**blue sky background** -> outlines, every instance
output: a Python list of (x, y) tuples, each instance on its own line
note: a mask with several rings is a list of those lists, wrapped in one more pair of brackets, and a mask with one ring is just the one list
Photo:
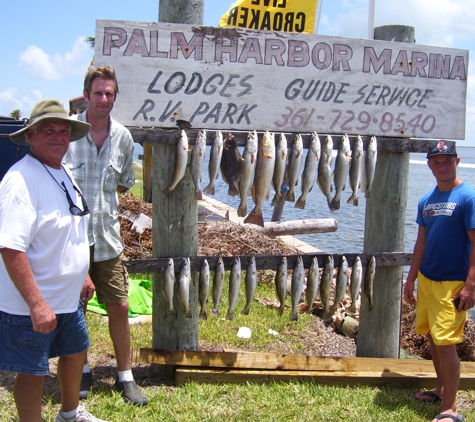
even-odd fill
[[(93, 57), (93, 50), (84, 41), (85, 37), (95, 36), (95, 19), (110, 19), (136, 21), (158, 21), (158, 0), (117, 0), (113, 2), (84, 0), (75, 5), (59, 0), (33, 0), (24, 5), (13, 1), (3, 2), (0, 29), (0, 51), (2, 55), (0, 69), (0, 115), (9, 115), (12, 110), (19, 108), (23, 117), (29, 117), (33, 105), (42, 98), (59, 98), (67, 108), (69, 99), (82, 95), (83, 75)], [(414, 26), (417, 44), (470, 50), (471, 62), (475, 56), (475, 9), (471, 0), (376, 0), (375, 13), (375, 26), (397, 24)], [(323, 0), (318, 34), (359, 38), (368, 38), (368, 0)], [(459, 141), (459, 146), (475, 146), (475, 67), (469, 65), (467, 109), (466, 141)], [(235, 1), (229, 0), (204, 0), (204, 25), (217, 26), (220, 18)]]

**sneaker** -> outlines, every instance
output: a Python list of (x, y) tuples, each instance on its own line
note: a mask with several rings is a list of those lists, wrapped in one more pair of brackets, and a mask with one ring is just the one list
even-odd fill
[(140, 391), (138, 387), (134, 381), (128, 381), (120, 382), (117, 376), (114, 386), (115, 389), (122, 393), (125, 402), (130, 403), (134, 405), (139, 406), (147, 405), (148, 401), (146, 397)]
[(62, 416), (60, 411), (58, 415), (55, 420), (55, 422), (108, 422), (97, 418), (85, 410), (84, 406), (80, 405), (77, 414), (75, 418), (69, 418), (67, 419)]
[(93, 380), (92, 376), (92, 372), (82, 373), (82, 375), (80, 387), (79, 398), (80, 400), (87, 399), (91, 390), (92, 390), (92, 384)]

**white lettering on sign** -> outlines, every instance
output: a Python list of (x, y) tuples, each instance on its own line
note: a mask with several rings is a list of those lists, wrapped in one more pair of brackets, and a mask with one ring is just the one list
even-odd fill
[(353, 133), (381, 136), (464, 139), (465, 131), (468, 51), (390, 42), (287, 33), (215, 28), (176, 24), (97, 20), (96, 25), (96, 52), (94, 60), (96, 65), (113, 65), (118, 75), (120, 90), (113, 115), (126, 126), (175, 127), (178, 119), (188, 121), (193, 127), (214, 130), (259, 130), (332, 133)]

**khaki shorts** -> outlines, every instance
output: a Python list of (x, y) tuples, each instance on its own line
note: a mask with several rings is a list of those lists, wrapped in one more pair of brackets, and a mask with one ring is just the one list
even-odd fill
[(90, 263), (89, 274), (95, 286), (97, 297), (99, 303), (128, 303), (129, 299), (128, 294), (129, 287), (128, 274), (127, 270), (120, 256), (109, 260), (97, 262), (93, 262), (93, 246), (90, 249)]
[(441, 346), (457, 344), (463, 342), (463, 335), (464, 327), (467, 315), (467, 311), (458, 312), (455, 307), (452, 299), (458, 291), (462, 289), (465, 283), (462, 281), (447, 281), (439, 282), (428, 279), (419, 272), (418, 277), (416, 319), (416, 333), (422, 335), (430, 333), (435, 345)]

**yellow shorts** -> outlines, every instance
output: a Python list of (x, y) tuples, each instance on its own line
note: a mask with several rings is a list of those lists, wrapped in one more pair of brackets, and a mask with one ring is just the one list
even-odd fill
[(440, 346), (457, 344), (463, 342), (463, 335), (464, 327), (467, 316), (467, 311), (458, 312), (453, 304), (452, 297), (465, 286), (463, 281), (448, 281), (440, 282), (431, 280), (427, 278), (419, 272), (418, 277), (416, 319), (416, 333), (422, 335), (430, 333), (433, 340), (436, 345)]

